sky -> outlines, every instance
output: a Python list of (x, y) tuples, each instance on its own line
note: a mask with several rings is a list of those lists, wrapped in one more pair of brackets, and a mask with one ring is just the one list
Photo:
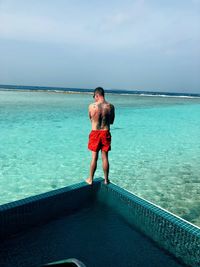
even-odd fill
[(0, 84), (51, 86), (79, 88), (94, 88), (100, 85), (106, 89), (118, 89), (196, 93), (200, 93), (200, 0), (169, 0), (165, 1), (159, 0), (112, 0), (108, 1), (86, 0), (28, 0), (0, 0)]

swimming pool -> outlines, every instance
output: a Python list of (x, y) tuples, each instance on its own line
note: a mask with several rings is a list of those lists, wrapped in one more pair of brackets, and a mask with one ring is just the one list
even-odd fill
[(147, 201), (113, 184), (105, 185), (99, 179), (91, 186), (81, 183), (8, 204), (0, 206), (0, 235), (1, 239), (0, 250), (0, 265), (6, 267), (16, 265), (21, 267), (26, 266), (40, 266), (45, 263), (70, 258), (78, 258), (87, 266), (150, 266), (154, 267), (167, 266), (177, 267), (186, 264), (190, 266), (200, 266), (200, 229), (175, 216)]

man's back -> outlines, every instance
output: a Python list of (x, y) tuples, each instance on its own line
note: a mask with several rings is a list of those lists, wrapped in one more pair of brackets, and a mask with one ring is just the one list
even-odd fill
[(105, 101), (101, 101), (103, 102), (97, 102), (90, 104), (89, 109), (89, 116), (91, 120), (92, 126), (92, 130), (110, 130), (110, 124), (113, 124), (114, 120), (114, 115), (115, 117), (114, 110), (114, 106), (111, 104)]

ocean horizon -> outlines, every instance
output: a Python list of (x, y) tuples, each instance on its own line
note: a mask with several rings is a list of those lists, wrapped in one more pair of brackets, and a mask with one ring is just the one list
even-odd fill
[[(106, 94), (107, 93), (118, 94), (126, 94), (144, 96), (150, 96), (171, 97), (189, 97), (187, 98), (194, 97), (200, 97), (200, 93), (195, 93), (177, 92), (157, 91), (140, 90), (122, 89), (105, 89)], [(94, 89), (88, 88), (89, 89), (77, 88), (61, 87), (49, 86), (45, 86), (15, 85), (1, 85), (0, 83), (0, 90), (20, 90), (37, 91), (41, 91), (58, 92), (56, 93), (63, 92), (69, 92), (86, 93), (91, 93), (95, 90)]]

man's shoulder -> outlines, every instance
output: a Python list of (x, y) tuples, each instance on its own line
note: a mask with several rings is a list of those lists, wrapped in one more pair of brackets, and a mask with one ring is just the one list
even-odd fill
[(107, 102), (108, 106), (112, 109), (114, 109), (114, 105), (111, 103)]
[(95, 102), (88, 105), (90, 106), (87, 108), (92, 109), (96, 107), (96, 103)]

